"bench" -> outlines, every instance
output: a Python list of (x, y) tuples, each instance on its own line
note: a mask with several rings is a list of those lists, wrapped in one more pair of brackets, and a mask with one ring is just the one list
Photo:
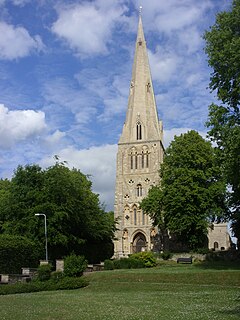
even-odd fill
[(179, 257), (181, 258), (177, 258), (177, 263), (185, 263), (188, 264), (186, 263), (192, 264), (192, 258), (190, 257)]

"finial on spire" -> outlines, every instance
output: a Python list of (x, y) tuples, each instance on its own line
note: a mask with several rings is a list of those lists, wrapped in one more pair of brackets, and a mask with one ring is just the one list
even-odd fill
[(139, 14), (141, 17), (142, 9), (143, 7), (141, 5), (139, 8)]

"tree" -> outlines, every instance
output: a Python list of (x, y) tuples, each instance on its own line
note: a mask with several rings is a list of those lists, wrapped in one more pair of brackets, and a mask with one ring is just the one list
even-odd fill
[(9, 180), (5, 179), (6, 180), (1, 179), (0, 182), (0, 213), (3, 213), (1, 214), (0, 215), (0, 233), (1, 235), (3, 222), (4, 218), (3, 216), (4, 208), (9, 205), (8, 204), (7, 199), (9, 198), (10, 186), (11, 184)]
[(205, 50), (208, 56), (208, 63), (213, 69), (210, 80), (210, 88), (212, 91), (216, 90), (218, 99), (223, 103), (220, 105), (212, 104), (209, 108), (209, 117), (207, 125), (210, 129), (208, 133), (212, 140), (216, 142), (218, 151), (218, 158), (223, 170), (231, 191), (229, 198), (229, 206), (232, 210), (233, 230), (236, 236), (240, 239), (240, 112), (239, 108), (240, 98), (240, 26), (240, 0), (233, 0), (231, 11), (218, 13), (215, 24), (205, 33), (204, 37), (206, 41), (206, 46)]
[(221, 178), (221, 173), (215, 162), (215, 154), (210, 142), (205, 141), (196, 131), (191, 131), (175, 138), (167, 149), (160, 171), (160, 176), (161, 180), (160, 185), (151, 189), (147, 197), (142, 201), (141, 206), (145, 212), (149, 213), (155, 223), (160, 226), (160, 230), (168, 229), (181, 243), (191, 249), (202, 248), (205, 244), (207, 233), (210, 222), (220, 219), (224, 216), (225, 208), (225, 185)]
[(39, 243), (44, 244), (44, 225), (42, 220), (34, 215), (37, 213), (45, 213), (47, 217), (47, 221), (48, 239), (50, 258), (59, 258), (71, 253), (81, 254), (84, 248), (97, 243), (98, 245), (97, 251), (104, 251), (104, 247), (109, 245), (112, 241), (115, 229), (113, 220), (109, 216), (103, 209), (100, 204), (98, 195), (93, 193), (91, 189), (92, 185), (91, 181), (77, 169), (70, 169), (66, 167), (64, 163), (57, 162), (55, 165), (44, 170), (37, 165), (19, 166), (15, 172), (10, 184), (9, 192), (5, 192), (5, 199), (6, 207), (1, 207), (0, 216), (0, 220), (2, 220), (2, 232), (6, 234), (23, 235)]
[(21, 273), (21, 267), (37, 267), (40, 257), (40, 252), (39, 247), (35, 242), (31, 241), (27, 238), (20, 236), (4, 235), (0, 235), (0, 273), (17, 273), (17, 274)]

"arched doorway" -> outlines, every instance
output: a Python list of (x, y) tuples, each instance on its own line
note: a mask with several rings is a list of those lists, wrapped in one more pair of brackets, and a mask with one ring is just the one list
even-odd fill
[(218, 242), (214, 242), (214, 250), (218, 250), (219, 249), (219, 245)]
[(147, 248), (146, 237), (141, 232), (137, 233), (134, 237), (132, 247), (132, 252), (135, 253), (145, 251)]

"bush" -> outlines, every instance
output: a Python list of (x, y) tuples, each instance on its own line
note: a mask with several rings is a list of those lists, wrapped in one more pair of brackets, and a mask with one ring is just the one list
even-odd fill
[(68, 290), (77, 289), (82, 287), (86, 287), (88, 285), (88, 281), (85, 279), (78, 277), (64, 277), (58, 281), (54, 287), (54, 290)]
[(131, 257), (129, 258), (122, 258), (118, 260), (114, 260), (113, 263), (115, 269), (129, 269), (144, 268), (144, 262), (138, 259), (136, 259)]
[(168, 259), (172, 258), (172, 253), (168, 252), (170, 251), (164, 251), (166, 252), (162, 252), (161, 255), (160, 255), (163, 260), (170, 260)]
[(70, 277), (77, 277), (82, 275), (84, 270), (87, 268), (87, 261), (84, 256), (78, 256), (74, 254), (70, 254), (72, 255), (66, 257), (64, 260), (64, 275)]
[(207, 254), (211, 251), (207, 248), (199, 248), (195, 250), (195, 253), (202, 254)]
[(25, 237), (20, 236), (4, 235), (0, 235), (0, 273), (13, 274), (13, 273), (17, 274), (21, 274), (21, 267), (37, 267), (39, 260), (40, 256), (40, 252), (37, 244)]
[(114, 260), (114, 268), (117, 269), (127, 269), (131, 268), (129, 266), (129, 258), (120, 258), (122, 259)]
[(55, 271), (51, 273), (51, 277), (50, 279), (54, 282), (58, 282), (60, 280), (64, 277), (64, 273), (61, 271)]
[(156, 266), (157, 262), (156, 258), (155, 258), (153, 253), (151, 252), (140, 252), (138, 253), (133, 254), (129, 257), (132, 259), (136, 259), (142, 261), (144, 265), (144, 267), (152, 267)]
[(74, 277), (75, 278), (67, 277), (63, 277), (56, 282), (53, 280), (43, 281), (45, 282), (39, 281), (33, 281), (29, 283), (21, 283), (4, 285), (0, 286), (0, 295), (14, 294), (19, 293), (26, 293), (44, 291), (65, 290), (77, 289), (80, 288), (85, 287), (88, 285), (88, 281), (86, 279)]
[(141, 260), (130, 257), (128, 260), (129, 260), (129, 262), (130, 268), (135, 269), (140, 268), (144, 268), (145, 266), (144, 267), (144, 262)]
[(104, 270), (113, 270), (114, 268), (114, 262), (112, 260), (108, 259), (104, 261)]
[(46, 281), (50, 279), (51, 275), (51, 270), (52, 266), (49, 264), (43, 264), (45, 265), (40, 265), (37, 270), (37, 280), (42, 281)]

